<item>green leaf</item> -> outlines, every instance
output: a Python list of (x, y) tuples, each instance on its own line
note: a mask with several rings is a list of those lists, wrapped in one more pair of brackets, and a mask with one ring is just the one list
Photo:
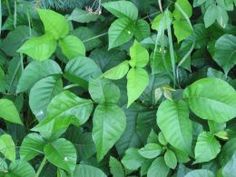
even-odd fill
[(203, 4), (208, 0), (194, 0), (193, 8), (194, 7), (201, 6)]
[(122, 18), (115, 20), (111, 25), (108, 31), (109, 41), (109, 49), (111, 49), (119, 46), (123, 44), (124, 44), (132, 39), (133, 35), (133, 23), (135, 23), (131, 20), (126, 18)]
[(124, 131), (126, 127), (126, 117), (124, 113), (118, 106), (114, 105), (110, 104), (112, 105), (98, 105), (96, 109), (95, 110), (93, 117), (93, 128), (92, 133), (93, 139), (95, 143), (97, 151), (97, 157), (98, 161), (101, 161), (107, 153), (119, 139)]
[(25, 42), (17, 51), (18, 52), (23, 53), (29, 56), (35, 60), (41, 61), (49, 59), (54, 52), (55, 52), (57, 45), (55, 38), (54, 40), (51, 34), (45, 34), (39, 37), (33, 37)]
[(141, 19), (137, 21), (135, 25), (134, 31), (134, 35), (137, 40), (140, 41), (150, 36), (150, 27), (148, 22), (142, 19)]
[(184, 90), (184, 97), (187, 101), (192, 111), (198, 116), (203, 119), (212, 120), (221, 123), (225, 122), (235, 117), (236, 117), (236, 93), (233, 87), (232, 87), (226, 82), (222, 80), (215, 78), (205, 78), (199, 80), (195, 82)]
[(59, 41), (59, 45), (63, 53), (68, 59), (72, 59), (81, 55), (84, 56), (85, 56), (85, 51), (86, 53), (85, 47), (83, 43), (80, 39), (75, 36), (71, 35), (69, 35)]
[(123, 62), (112, 68), (104, 73), (103, 76), (104, 77), (108, 79), (114, 80), (118, 80), (124, 77), (127, 73), (129, 69), (129, 63), (127, 60)]
[(10, 164), (8, 171), (8, 173), (3, 177), (31, 177), (35, 176), (35, 172), (33, 167), (27, 162), (22, 160), (18, 160)]
[(195, 154), (196, 163), (208, 162), (209, 161), (215, 158), (220, 151), (221, 147), (221, 146), (217, 139), (211, 133), (207, 132), (202, 132), (198, 137), (196, 145), (194, 150)]
[(81, 23), (87, 23), (95, 21), (98, 19), (99, 15), (94, 13), (91, 13), (87, 11), (77, 8), (75, 8), (71, 14), (68, 19), (74, 21)]
[(7, 99), (0, 99), (0, 118), (4, 118), (3, 119), (12, 123), (14, 123), (18, 124), (23, 125), (23, 124), (19, 115), (18, 111), (16, 107), (12, 101)]
[(215, 176), (210, 170), (202, 169), (196, 169), (198, 170), (194, 170), (188, 173), (183, 177), (215, 177)]
[(192, 142), (192, 123), (190, 119), (189, 118), (189, 112), (187, 104), (183, 101), (181, 100), (177, 102), (171, 101), (172, 100), (167, 100), (163, 102), (162, 102), (158, 109), (157, 114), (157, 124), (161, 130), (165, 138), (170, 144), (176, 148), (185, 152), (189, 153), (191, 152)]
[(92, 59), (85, 57), (78, 57), (74, 59), (69, 61), (66, 65), (65, 70), (65, 77), (72, 82), (76, 83), (81, 86), (86, 87), (88, 86), (88, 82), (90, 79), (91, 78), (95, 78), (101, 75), (102, 73), (100, 69), (97, 65)]
[(36, 156), (43, 153), (43, 148), (46, 143), (40, 135), (36, 133), (30, 133), (32, 134), (28, 134), (24, 139), (20, 147), (20, 155), (21, 159), (28, 161), (32, 159)]
[(135, 41), (134, 42), (134, 43), (130, 49), (130, 55), (131, 59), (130, 62), (129, 62), (132, 67), (139, 67), (141, 68), (146, 66), (149, 60), (149, 54), (147, 50), (143, 47), (142, 46), (139, 42)]
[(53, 97), (60, 93), (63, 89), (63, 84), (61, 79), (54, 76), (50, 76), (40, 80), (34, 85), (30, 91), (29, 98), (29, 104), (30, 108), (38, 120), (39, 120), (43, 119), (46, 115), (46, 112), (48, 105), (51, 101)]
[(102, 171), (98, 168), (88, 165), (82, 164), (78, 164), (80, 165), (77, 165), (75, 170), (74, 173), (73, 177), (107, 177), (103, 171)]
[(124, 169), (121, 163), (115, 158), (111, 156), (109, 161), (109, 165), (111, 173), (113, 177), (125, 177), (125, 174)]
[(50, 33), (54, 38), (54, 39), (58, 40), (57, 39), (65, 37), (69, 32), (69, 24), (65, 17), (62, 15), (51, 10), (45, 9), (38, 9), (38, 12), (41, 20), (42, 20), (44, 27), (46, 33)]
[[(188, 0), (177, 0), (175, 4), (179, 4), (177, 5), (180, 6), (180, 7), (184, 12), (187, 16), (187, 17), (191, 17), (192, 15), (192, 6), (189, 2)], [(173, 13), (174, 17), (178, 20), (182, 19), (186, 19), (185, 18), (182, 13), (178, 8), (175, 8), (174, 12)]]
[(71, 142), (63, 138), (61, 138), (44, 146), (44, 151), (45, 155), (48, 161), (52, 163), (54, 165), (65, 170), (71, 174), (73, 173), (76, 167), (77, 156), (75, 147), (74, 146)]
[(207, 9), (204, 15), (204, 19), (205, 27), (207, 28), (213, 24), (216, 20), (218, 16), (218, 9), (215, 3), (214, 3), (210, 5)]
[(164, 159), (167, 166), (172, 169), (175, 169), (177, 165), (177, 159), (175, 154), (172, 150), (168, 149), (167, 150), (164, 155)]
[(105, 3), (102, 4), (104, 8), (114, 15), (115, 16), (119, 18), (125, 17), (130, 19), (133, 20), (137, 20), (138, 16), (138, 10), (136, 6), (131, 2), (130, 1), (126, 1), (122, 0), (122, 1), (109, 2)]
[(11, 136), (7, 134), (4, 134), (0, 136), (0, 151), (5, 157), (6, 158), (13, 162), (15, 161), (16, 157), (16, 152), (15, 148), (16, 148), (15, 144)]
[(228, 73), (236, 64), (236, 36), (230, 35), (231, 34), (226, 34), (222, 36), (216, 41), (215, 47), (215, 51), (213, 57), (214, 60), (223, 68), (225, 73), (228, 74)]
[(163, 157), (159, 157), (155, 159), (152, 163), (148, 170), (147, 175), (147, 177), (167, 177), (168, 174), (170, 170), (166, 165)]
[(173, 23), (174, 31), (176, 38), (177, 36), (178, 43), (190, 36), (192, 33), (193, 32), (191, 27), (187, 21), (185, 20), (175, 20)]
[(139, 154), (138, 149), (132, 148), (128, 148), (130, 149), (127, 149), (123, 158), (122, 159), (122, 163), (127, 169), (132, 170), (136, 170), (140, 167), (141, 167), (142, 164), (145, 160), (145, 158), (144, 158)]
[(152, 22), (152, 29), (159, 31), (161, 31), (167, 29), (167, 27), (171, 25), (172, 21), (172, 15), (170, 11), (169, 10), (165, 10), (165, 12), (160, 14), (154, 18), (154, 20)]
[(163, 149), (162, 148), (159, 144), (153, 143), (148, 143), (150, 144), (146, 144), (143, 148), (139, 149), (139, 151), (138, 151), (140, 155), (146, 158), (151, 159), (155, 158), (161, 154)]
[(127, 107), (129, 107), (135, 100), (139, 98), (139, 97), (143, 92), (147, 86), (149, 82), (149, 78), (148, 74), (144, 69), (140, 68), (131, 68), (127, 75), (127, 89), (128, 99), (128, 103)]
[(41, 79), (52, 75), (58, 75), (62, 74), (61, 68), (60, 67), (56, 62), (51, 60), (47, 60), (47, 61), (40, 62), (36, 61), (30, 62), (24, 70), (21, 76), (17, 86), (17, 93), (19, 93), (27, 90), (33, 87), (34, 84)]
[(91, 79), (89, 82), (89, 92), (91, 96), (94, 101), (100, 104), (107, 103), (114, 103), (114, 104), (118, 102), (120, 98), (120, 91), (118, 87), (110, 81), (109, 80), (101, 79)]
[(236, 152), (224, 167), (223, 167), (222, 171), (223, 177), (235, 177), (236, 171), (235, 167), (236, 165)]
[(226, 10), (222, 7), (219, 5), (217, 7), (218, 12), (217, 10), (218, 15), (217, 20), (218, 24), (221, 25), (222, 28), (225, 28), (227, 26), (229, 19), (229, 17)]

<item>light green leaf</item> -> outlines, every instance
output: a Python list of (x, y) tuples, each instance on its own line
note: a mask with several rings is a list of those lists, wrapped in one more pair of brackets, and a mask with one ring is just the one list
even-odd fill
[(227, 26), (229, 19), (229, 17), (226, 10), (222, 7), (219, 5), (218, 4), (217, 9), (218, 10), (217, 13), (218, 13), (217, 20), (218, 24), (221, 25), (222, 28), (225, 28)]
[(138, 149), (132, 148), (128, 148), (125, 153), (124, 157), (122, 159), (122, 163), (127, 169), (132, 170), (136, 170), (140, 167), (141, 167), (142, 164), (145, 160), (145, 158), (144, 158), (139, 154)]
[(215, 158), (220, 151), (221, 147), (221, 146), (217, 139), (211, 133), (207, 132), (202, 132), (198, 137), (194, 152), (195, 152), (195, 156), (196, 162), (197, 163), (207, 162)]
[(120, 93), (119, 86), (118, 88), (115, 84), (108, 80), (102, 79), (91, 79), (89, 82), (89, 92), (91, 96), (94, 101), (100, 104), (114, 103), (114, 104), (118, 102), (120, 98)]
[(188, 103), (192, 111), (198, 116), (203, 119), (212, 120), (221, 123), (225, 122), (235, 117), (236, 117), (236, 93), (233, 87), (231, 86), (226, 82), (222, 80), (215, 78), (205, 78), (199, 80), (195, 82), (184, 90), (184, 97)]
[(103, 74), (103, 77), (108, 78), (106, 79), (117, 80), (123, 78), (127, 73), (129, 69), (129, 64), (127, 60), (123, 62), (114, 67), (107, 71)]
[(70, 35), (60, 40), (59, 41), (59, 45), (63, 53), (68, 59), (72, 59), (81, 55), (84, 56), (86, 51), (85, 47), (83, 43), (80, 39), (75, 36), (71, 35)]
[(99, 15), (94, 13), (91, 13), (87, 11), (77, 8), (75, 8), (71, 14), (68, 19), (74, 21), (81, 23), (87, 23), (95, 21), (98, 19)]
[(20, 116), (16, 107), (12, 101), (7, 99), (0, 99), (0, 118), (4, 118), (3, 119), (12, 123), (14, 123), (22, 125), (24, 124), (22, 122)]
[(28, 161), (32, 159), (36, 156), (43, 153), (43, 148), (46, 143), (40, 135), (36, 133), (30, 133), (32, 134), (28, 134), (24, 139), (20, 147), (20, 155), (21, 159), (26, 160)]
[(142, 148), (138, 150), (140, 151), (138, 151), (140, 155), (146, 158), (151, 159), (155, 158), (161, 154), (163, 149), (162, 148), (159, 144), (153, 143), (149, 143), (147, 144)]
[(185, 20), (176, 20), (173, 22), (174, 32), (174, 33), (177, 38), (178, 42), (180, 42), (190, 36), (192, 33), (193, 32), (191, 27), (187, 21)]
[(61, 68), (60, 67), (55, 61), (51, 60), (47, 60), (42, 62), (34, 61), (28, 64), (26, 68), (24, 70), (21, 76), (17, 86), (17, 93), (19, 93), (25, 91), (29, 89), (38, 81), (43, 78), (53, 75), (58, 75), (62, 74)]
[(63, 84), (61, 79), (54, 76), (50, 76), (40, 80), (34, 85), (30, 91), (29, 98), (29, 104), (30, 108), (38, 120), (39, 120), (43, 119), (46, 115), (46, 112), (48, 104), (49, 104), (53, 97), (60, 93), (63, 89)]
[(139, 67), (141, 68), (146, 66), (149, 60), (149, 54), (147, 50), (138, 42), (135, 39), (134, 43), (130, 49), (130, 55), (131, 59), (130, 62), (129, 62), (132, 67)]
[(128, 99), (128, 103), (127, 107), (129, 107), (135, 100), (139, 98), (139, 97), (143, 92), (147, 86), (149, 82), (149, 78), (148, 74), (144, 69), (140, 68), (131, 68), (127, 75), (127, 89)]
[(172, 19), (172, 15), (170, 11), (168, 10), (164, 11), (166, 12), (160, 14), (156, 16), (152, 22), (152, 29), (159, 31), (161, 31), (167, 29), (167, 27), (171, 25)]
[(167, 166), (172, 169), (175, 169), (177, 165), (177, 158), (175, 154), (172, 150), (168, 149), (167, 150), (164, 155), (164, 159)]
[(18, 160), (10, 164), (8, 171), (10, 171), (3, 177), (31, 177), (35, 176), (35, 172), (33, 167), (27, 162), (22, 160)]
[(189, 112), (187, 104), (183, 101), (181, 100), (177, 102), (169, 100), (165, 100), (167, 101), (162, 102), (158, 109), (157, 114), (157, 124), (161, 130), (165, 138), (170, 144), (176, 148), (185, 152), (189, 153), (191, 152), (192, 142), (192, 123), (190, 119), (189, 118)]
[(124, 131), (126, 127), (126, 117), (124, 113), (118, 106), (114, 105), (98, 105), (96, 109), (95, 110), (93, 118), (93, 128), (92, 133), (93, 139), (95, 143), (97, 151), (97, 157), (98, 161), (101, 161), (107, 153), (112, 147), (119, 139)]
[(200, 6), (206, 2), (208, 0), (194, 0), (193, 7), (197, 7)]
[(125, 177), (125, 172), (123, 167), (121, 163), (115, 158), (111, 156), (109, 161), (109, 165), (111, 173), (113, 177)]
[(223, 68), (225, 73), (228, 74), (228, 73), (236, 64), (236, 36), (228, 34), (226, 34), (222, 36), (216, 41), (215, 47), (215, 51), (213, 57), (214, 60)]
[(159, 157), (155, 159), (152, 163), (148, 170), (147, 175), (147, 177), (167, 177), (168, 174), (170, 170), (166, 165), (163, 157)]
[(5, 157), (6, 158), (13, 162), (15, 161), (16, 157), (16, 152), (15, 148), (16, 148), (15, 144), (11, 136), (7, 134), (4, 134), (0, 136), (0, 151)]
[(76, 167), (77, 156), (75, 147), (74, 146), (71, 142), (63, 138), (61, 138), (44, 146), (44, 151), (45, 155), (48, 161), (52, 163), (54, 165), (65, 170), (71, 174), (73, 173)]
[(121, 1), (110, 2), (104, 3), (102, 4), (104, 8), (114, 15), (115, 16), (119, 18), (126, 17), (124, 18), (128, 18), (132, 20), (137, 20), (138, 16), (138, 10), (137, 8), (132, 2), (128, 1), (121, 0)]
[(51, 34), (45, 34), (39, 37), (33, 37), (25, 42), (17, 51), (18, 52), (23, 53), (29, 56), (35, 60), (41, 61), (49, 59), (54, 52), (55, 52), (57, 45), (55, 38), (54, 40)]
[(74, 173), (73, 177), (107, 177), (103, 171), (98, 168), (88, 165), (82, 164), (78, 164), (80, 165), (77, 165), (75, 170)]
[(183, 177), (215, 177), (215, 176), (210, 170), (202, 169), (197, 169), (199, 170), (194, 170), (188, 173)]
[(218, 16), (218, 9), (215, 3), (214, 3), (210, 5), (207, 9), (204, 15), (204, 19), (205, 27), (207, 28), (213, 24), (216, 20)]
[(109, 49), (111, 49), (119, 46), (131, 40), (133, 36), (133, 24), (134, 22), (129, 19), (125, 18), (122, 18), (118, 19), (112, 23), (108, 31), (109, 41)]
[(150, 36), (150, 27), (148, 22), (142, 19), (141, 19), (137, 21), (135, 25), (134, 31), (134, 35), (137, 40), (140, 41)]
[(45, 9), (38, 9), (38, 12), (41, 20), (42, 20), (44, 27), (46, 33), (50, 33), (54, 38), (54, 39), (59, 40), (57, 39), (62, 38), (66, 36), (69, 32), (69, 24), (65, 17), (62, 15), (51, 10)]
[[(179, 4), (177, 5), (180, 6), (180, 7), (184, 12), (187, 16), (187, 17), (191, 17), (192, 15), (192, 6), (188, 0), (177, 0), (175, 4)], [(174, 14), (175, 19), (179, 20), (181, 19), (185, 19), (185, 18), (182, 13), (178, 8), (175, 8), (174, 13), (173, 11), (173, 16)]]

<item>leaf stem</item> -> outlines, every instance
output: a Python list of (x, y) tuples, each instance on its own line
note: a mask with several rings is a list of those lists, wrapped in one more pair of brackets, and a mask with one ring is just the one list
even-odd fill
[(45, 165), (46, 165), (47, 161), (46, 157), (45, 155), (36, 173), (35, 177), (39, 177), (40, 174)]

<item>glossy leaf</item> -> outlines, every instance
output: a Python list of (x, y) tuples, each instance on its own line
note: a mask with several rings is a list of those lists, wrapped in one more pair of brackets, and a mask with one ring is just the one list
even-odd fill
[(27, 162), (22, 160), (18, 160), (10, 164), (9, 168), (8, 172), (9, 171), (4, 177), (30, 177), (35, 176), (35, 172), (33, 167)]

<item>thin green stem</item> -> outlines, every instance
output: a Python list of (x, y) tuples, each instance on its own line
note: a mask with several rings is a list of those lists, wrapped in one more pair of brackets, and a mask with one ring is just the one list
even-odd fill
[(64, 90), (66, 90), (76, 87), (78, 87), (78, 84), (70, 84), (72, 85), (68, 85), (64, 87)]
[(95, 39), (99, 38), (108, 34), (108, 32), (107, 32), (100, 34), (85, 40), (82, 41), (85, 43)]
[(11, 10), (9, 3), (9, 2), (10, 1), (6, 0), (6, 4), (9, 16), (10, 15), (11, 16), (12, 15)]
[(40, 174), (45, 165), (46, 165), (47, 161), (46, 157), (45, 155), (36, 173), (35, 177), (39, 177)]
[(14, 28), (16, 28), (17, 22), (17, 1), (15, 0), (14, 3)]
[(188, 16), (177, 2), (175, 3), (175, 7), (179, 10), (186, 20), (193, 31), (193, 27), (190, 20)]

